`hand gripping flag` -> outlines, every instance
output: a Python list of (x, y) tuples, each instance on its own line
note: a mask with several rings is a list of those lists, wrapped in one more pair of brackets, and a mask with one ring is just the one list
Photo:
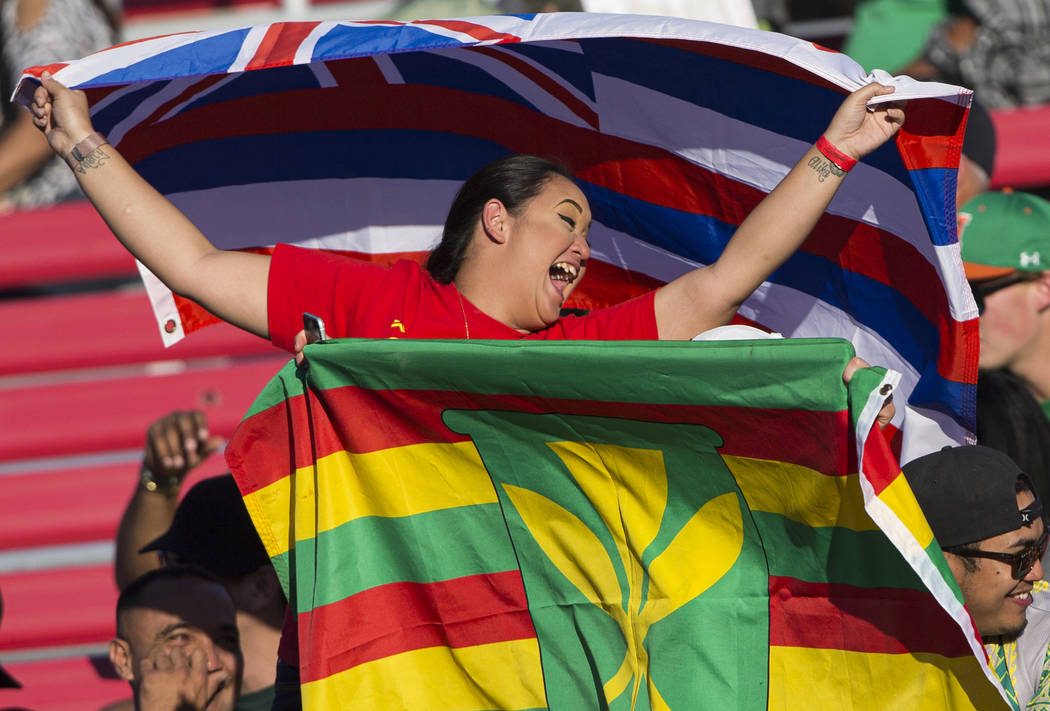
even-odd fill
[[(588, 275), (568, 306), (593, 308), (621, 301), (716, 259), (737, 225), (820, 135), (845, 95), (872, 79), (850, 58), (794, 38), (729, 26), (660, 17), (560, 13), (431, 21), (277, 23), (236, 30), (178, 34), (118, 46), (72, 63), (48, 66), (61, 83), (87, 91), (95, 124), (142, 175), (184, 211), (218, 247), (264, 249), (280, 241), (330, 249), (387, 262), (406, 256), (420, 259), (436, 242), (452, 196), (460, 183), (485, 163), (514, 151), (559, 159), (573, 171), (594, 212)], [(793, 337), (846, 337), (862, 358), (901, 372), (896, 427), (903, 429), (905, 459), (966, 438), (973, 429), (977, 354), (976, 310), (963, 277), (955, 233), (954, 184), (970, 93), (965, 89), (878, 74), (878, 80), (897, 86), (893, 99), (909, 99), (906, 125), (897, 138), (856, 166), (806, 244), (745, 303), (738, 318)], [(164, 340), (172, 343), (208, 317), (144, 274)], [(25, 102), (44, 66), (25, 72), (16, 95)]]
[(632, 343), (355, 340), (307, 346), (308, 370), (288, 364), (260, 395), (227, 448), (227, 459), (296, 612), (304, 709), (500, 709), (826, 709), (833, 711), (1005, 708), (952, 575), (874, 419), (898, 374), (872, 369), (859, 371), (847, 390), (840, 377), (853, 349), (840, 339), (722, 343)]

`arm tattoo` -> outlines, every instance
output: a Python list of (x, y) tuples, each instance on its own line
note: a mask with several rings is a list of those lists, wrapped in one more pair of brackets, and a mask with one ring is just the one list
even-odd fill
[(110, 157), (103, 149), (102, 145), (92, 151), (87, 155), (77, 165), (75, 170), (83, 174), (86, 173), (88, 168), (97, 168), (102, 166)]
[(818, 173), (818, 182), (824, 182), (829, 175), (833, 175), (840, 178), (846, 175), (847, 171), (843, 170), (829, 160), (818, 156), (813, 156), (807, 165)]

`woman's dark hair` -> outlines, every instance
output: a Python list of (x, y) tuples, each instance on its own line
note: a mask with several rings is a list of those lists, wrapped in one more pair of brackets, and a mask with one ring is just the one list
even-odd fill
[(444, 284), (451, 284), (460, 268), (486, 201), (494, 198), (500, 200), (511, 214), (518, 214), (529, 200), (539, 194), (551, 179), (560, 176), (572, 180), (571, 174), (563, 166), (535, 156), (525, 155), (513, 155), (489, 163), (466, 181), (455, 196), (445, 222), (441, 241), (428, 257), (426, 269), (437, 282)]
[(1036, 495), (1045, 502), (1050, 494), (1050, 421), (1022, 378), (1006, 370), (981, 370), (978, 377), (977, 396), (977, 421), (976, 432), (978, 443), (1001, 451), (1009, 456), (1028, 477), (1034, 485)]

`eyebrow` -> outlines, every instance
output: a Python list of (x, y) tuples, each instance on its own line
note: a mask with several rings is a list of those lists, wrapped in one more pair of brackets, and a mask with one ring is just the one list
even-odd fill
[(169, 624), (157, 633), (156, 638), (160, 639), (177, 630), (182, 629), (187, 629), (191, 628), (191, 625), (183, 621)]
[(569, 203), (573, 206), (582, 214), (583, 212), (582, 206), (574, 200), (569, 198), (565, 198), (554, 206), (557, 207), (565, 203)]
[(1007, 550), (1017, 549), (1021, 549), (1034, 544), (1039, 540), (1039, 535), (1031, 538), (1023, 538), (1019, 539), (1012, 544), (1006, 546)]

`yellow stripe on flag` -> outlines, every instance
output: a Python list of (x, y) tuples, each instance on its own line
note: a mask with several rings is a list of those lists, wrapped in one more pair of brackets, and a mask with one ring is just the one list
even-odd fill
[(878, 496), (898, 517), (925, 550), (933, 540), (933, 534), (904, 476), (899, 474)]
[(777, 514), (811, 527), (838, 526), (858, 531), (879, 530), (864, 509), (862, 494), (856, 473), (845, 476), (828, 476), (810, 468), (778, 461), (731, 456), (723, 456), (724, 461), (734, 476), (751, 510)]
[[(449, 508), (497, 502), (496, 492), (472, 442), (455, 443), (429, 443), (410, 445), (361, 454), (340, 451), (319, 459), (316, 464), (316, 487), (321, 493), (320, 500), (315, 503), (315, 471), (313, 467), (302, 467), (294, 473), (295, 495), (294, 506), (291, 496), (292, 477), (286, 477), (245, 497), (249, 511), (258, 510), (271, 525), (275, 541), (265, 541), (270, 557), (279, 555), (294, 547), (294, 541), (312, 539), (318, 531), (326, 531), (358, 518), (369, 516), (400, 517)], [(294, 515), (294, 531), (287, 528)], [(450, 473), (455, 479), (454, 483), (449, 480)]]
[(379, 709), (409, 709), (413, 711), (479, 711), (491, 709), (515, 710), (547, 707), (537, 639), (525, 639), (460, 648), (432, 647), (409, 651), (362, 664), (322, 679), (302, 684), (303, 708), (310, 711), (360, 707)]
[(974, 657), (947, 658), (936, 654), (893, 654), (793, 647), (770, 646), (768, 711), (784, 711), (804, 708), (813, 711), (885, 711), (889, 709), (950, 709), (957, 711), (972, 709), (1007, 711), (1003, 698), (987, 679)]

